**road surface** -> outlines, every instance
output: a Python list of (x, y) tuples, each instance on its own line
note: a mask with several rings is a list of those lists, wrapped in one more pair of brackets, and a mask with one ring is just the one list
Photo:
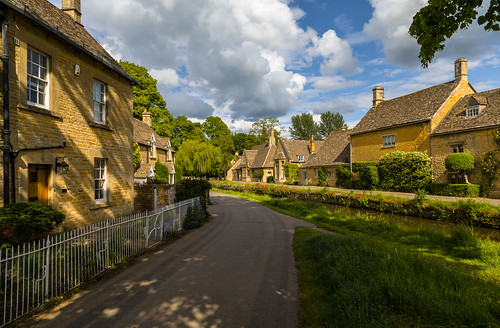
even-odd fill
[(308, 223), (275, 212), (258, 204), (228, 195), (213, 193), (211, 197), (213, 205), (208, 208), (212, 216), (210, 222), (151, 254), (143, 257), (132, 266), (78, 294), (58, 307), (29, 320), (22, 325), (32, 327), (121, 327), (250, 327), (298, 327), (298, 281), (292, 247), (294, 227), (298, 225), (312, 226)]

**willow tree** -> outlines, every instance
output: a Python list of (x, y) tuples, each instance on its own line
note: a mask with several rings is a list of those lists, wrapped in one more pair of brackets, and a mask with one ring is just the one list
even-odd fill
[(218, 176), (220, 171), (219, 169), (221, 164), (222, 154), (220, 148), (214, 146), (207, 142), (198, 140), (185, 140), (176, 155), (176, 164), (180, 166), (185, 175), (198, 176), (196, 177), (207, 176)]

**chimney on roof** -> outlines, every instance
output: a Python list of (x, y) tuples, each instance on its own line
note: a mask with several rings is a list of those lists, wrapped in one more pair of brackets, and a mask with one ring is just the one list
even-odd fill
[(373, 89), (373, 106), (375, 106), (382, 102), (384, 99), (384, 88), (382, 87), (378, 87), (378, 86)]
[(272, 125), (271, 128), (270, 134), (268, 140), (268, 147), (270, 147), (274, 145), (275, 145), (275, 143), (274, 128)]
[(461, 57), (462, 58), (458, 58), (455, 62), (455, 81), (457, 82), (462, 81), (467, 82), (468, 78), (467, 69), (467, 61), (466, 59)]
[(148, 125), (150, 128), (152, 124), (152, 122), (151, 113), (147, 111), (147, 109), (145, 108), (143, 113), (142, 114), (142, 121)]
[(346, 131), (347, 129), (347, 124), (343, 124), (341, 128), (341, 131)]
[(311, 137), (310, 144), (310, 152), (311, 154), (315, 153), (315, 144), (314, 137)]
[(62, 0), (62, 3), (61, 10), (68, 15), (76, 22), (80, 24), (81, 24), (81, 0)]

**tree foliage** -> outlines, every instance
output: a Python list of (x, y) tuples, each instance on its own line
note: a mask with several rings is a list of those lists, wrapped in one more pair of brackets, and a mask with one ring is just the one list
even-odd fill
[(155, 177), (158, 182), (164, 183), (168, 183), (169, 181), (169, 171), (167, 166), (159, 161), (156, 161), (154, 169), (155, 173)]
[(218, 176), (222, 156), (220, 148), (214, 146), (207, 142), (198, 140), (185, 140), (176, 155), (176, 164), (178, 164), (184, 174), (198, 177), (205, 176)]
[(333, 113), (329, 111), (321, 114), (321, 120), (318, 126), (318, 130), (320, 135), (324, 138), (328, 137), (329, 134), (334, 131), (340, 131), (342, 128), (345, 122), (342, 114), (338, 113)]
[(141, 162), (140, 145), (139, 147), (138, 143), (134, 142), (133, 145), (134, 149), (133, 156), (134, 168), (134, 172), (138, 170), (140, 166)]
[(255, 136), (257, 144), (262, 144), (267, 143), (268, 138), (272, 127), (274, 128), (274, 133), (276, 140), (280, 137), (281, 130), (278, 118), (274, 116), (272, 117), (265, 117), (258, 121), (252, 124), (252, 128), (248, 134)]
[(232, 134), (230, 130), (220, 117), (213, 116), (209, 116), (204, 121), (201, 126), (202, 130), (205, 134), (206, 137), (213, 145), (218, 146), (219, 136), (227, 136)]
[(181, 115), (176, 117), (173, 121), (173, 129), (171, 139), (171, 144), (174, 150), (178, 150), (185, 140), (193, 140), (204, 141), (206, 140), (205, 135), (201, 128), (201, 123), (194, 123), (185, 116)]
[(297, 180), (298, 180), (298, 177), (299, 167), (297, 164), (293, 163), (287, 163), (285, 164), (284, 165), (285, 177), (289, 178), (290, 181)]
[(244, 150), (249, 150), (253, 148), (254, 146), (258, 145), (257, 139), (255, 135), (248, 134), (244, 133), (237, 133), (232, 135), (232, 137), (235, 150), (240, 155), (242, 155)]
[(394, 151), (384, 155), (380, 158), (378, 167), (380, 180), (379, 184), (381, 189), (406, 192), (415, 192), (420, 189), (425, 189), (426, 186), (432, 182), (432, 178), (431, 161), (428, 155), (422, 152), (412, 152)]
[(489, 8), (485, 14), (477, 18), (478, 14), (478, 9), (483, 5), (483, 0), (429, 0), (428, 5), (424, 7), (413, 17), (413, 21), (409, 29), (409, 34), (415, 38), (420, 46), (419, 58), (423, 67), (428, 67), (436, 52), (444, 49), (444, 41), (449, 38), (459, 29), (467, 29), (472, 22), (476, 20), (480, 25), (484, 25), (485, 30), (499, 31), (500, 11), (500, 0), (490, 0)]
[(292, 139), (304, 140), (308, 140), (313, 137), (318, 139), (318, 125), (314, 121), (312, 114), (308, 113), (303, 113), (291, 117), (292, 123), (292, 127), (289, 128)]

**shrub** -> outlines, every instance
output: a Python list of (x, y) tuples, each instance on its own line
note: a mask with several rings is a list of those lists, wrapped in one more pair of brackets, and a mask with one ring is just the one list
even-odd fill
[(175, 171), (174, 176), (174, 183), (177, 184), (181, 182), (182, 180), (183, 175), (183, 171), (182, 171), (181, 167), (176, 164), (174, 164)]
[(465, 197), (476, 197), (480, 195), (481, 186), (476, 184), (439, 184), (435, 183), (429, 185), (429, 190), (431, 194), (438, 195), (446, 196)]
[(183, 228), (188, 229), (194, 229), (200, 227), (205, 223), (207, 219), (207, 215), (205, 211), (201, 208), (199, 206), (195, 206), (193, 207), (189, 207), (187, 210), (185, 218), (183, 224)]
[(264, 173), (263, 169), (257, 169), (252, 172), (252, 177), (258, 179), (260, 181), (264, 175)]
[(140, 146), (136, 143), (137, 142), (133, 143), (134, 150), (133, 155), (134, 168), (134, 172), (137, 171), (140, 166), (141, 162)]
[(46, 205), (21, 203), (7, 205), (0, 208), (0, 244), (20, 244), (44, 237), (59, 223), (65, 220), (64, 214)]
[(316, 170), (318, 170), (318, 185), (321, 186), (325, 186), (327, 185), (326, 181), (327, 181), (327, 171), (325, 168), (321, 167), (320, 167)]
[(268, 176), (267, 179), (267, 183), (274, 183), (274, 176)]
[(284, 181), (283, 184), (286, 185), (298, 185), (298, 180), (286, 180), (288, 181)]
[(414, 192), (420, 189), (424, 189), (432, 180), (431, 161), (428, 155), (422, 152), (413, 152), (393, 151), (381, 157), (378, 165), (380, 180), (380, 189), (407, 192)]
[(346, 187), (346, 183), (352, 179), (352, 173), (348, 167), (344, 166), (337, 166), (335, 170), (336, 170), (336, 172), (337, 180), (336, 185), (342, 187)]
[(204, 180), (196, 179), (182, 179), (176, 188), (176, 202), (178, 202), (189, 199), (197, 197), (201, 197), (201, 203), (205, 211), (209, 201), (209, 190), (211, 189), (211, 185), (208, 181)]
[(376, 166), (376, 163), (371, 161), (360, 161), (356, 162), (353, 162), (352, 165), (352, 171), (355, 172), (361, 172), (367, 168), (367, 167), (371, 167)]
[(286, 177), (290, 180), (298, 180), (299, 165), (292, 163), (288, 163), (284, 165), (285, 173), (285, 177)]
[(379, 178), (378, 169), (375, 165), (368, 165), (363, 167), (362, 166), (360, 173), (360, 180), (361, 188), (364, 189), (370, 190), (371, 189), (375, 189), (379, 182)]
[(482, 157), (480, 166), (481, 170), (480, 183), (482, 187), (482, 191), (487, 194), (494, 184), (498, 177), (498, 167), (500, 166), (500, 162), (496, 158), (496, 152), (485, 152)]
[(155, 169), (154, 167), (155, 173), (155, 177), (157, 182), (164, 183), (169, 183), (169, 171), (167, 166), (163, 164), (159, 161), (158, 160), (155, 164)]
[(469, 171), (474, 168), (474, 163), (475, 159), (473, 155), (468, 153), (452, 153), (447, 155), (445, 159), (445, 163), (446, 169), (450, 172), (459, 172), (464, 173)]

